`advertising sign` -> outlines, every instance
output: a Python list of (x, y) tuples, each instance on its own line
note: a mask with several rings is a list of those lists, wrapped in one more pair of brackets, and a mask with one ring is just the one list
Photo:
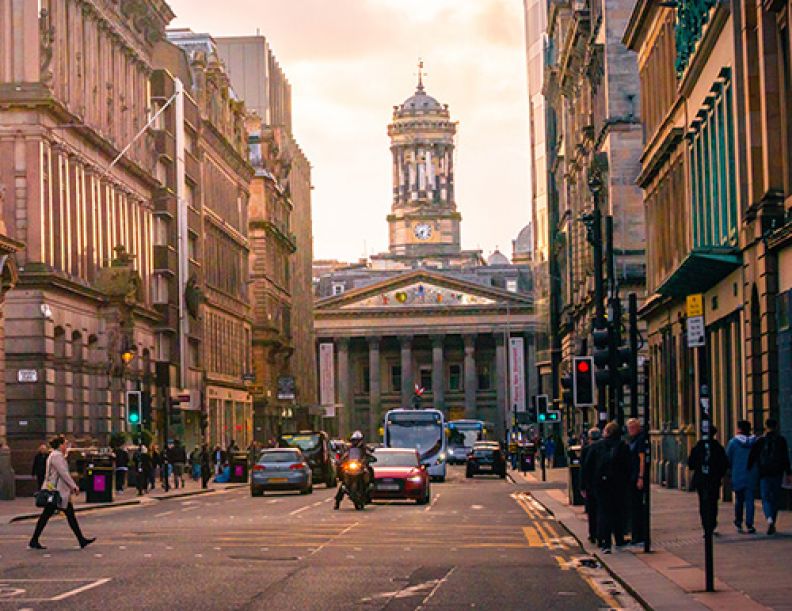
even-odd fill
[(335, 395), (335, 377), (334, 354), (334, 344), (330, 342), (320, 344), (319, 348), (320, 388), (320, 404), (326, 409), (326, 413), (329, 417), (332, 411), (334, 415)]
[(510, 382), (510, 392), (512, 411), (518, 413), (526, 412), (525, 370), (524, 351), (524, 339), (521, 337), (513, 337), (509, 339), (509, 360)]

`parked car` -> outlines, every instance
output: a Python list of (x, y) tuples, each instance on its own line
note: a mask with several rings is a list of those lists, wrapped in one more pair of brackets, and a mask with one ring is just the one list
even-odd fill
[(375, 480), (371, 499), (398, 499), (415, 500), (418, 505), (427, 504), (431, 498), (430, 480), (428, 472), (425, 466), (421, 464), (419, 453), (414, 449), (378, 448), (373, 452), (377, 460), (373, 465)]
[(322, 431), (301, 431), (294, 433), (283, 433), (278, 440), (278, 446), (295, 448), (300, 450), (310, 466), (313, 473), (313, 480), (317, 483), (324, 483), (328, 488), (336, 485), (336, 463), (331, 449), (328, 434)]
[(262, 496), (267, 490), (299, 490), (301, 494), (310, 494), (313, 490), (313, 480), (311, 468), (301, 451), (295, 448), (263, 449), (257, 461), (253, 466), (250, 486), (251, 496)]
[(467, 458), (466, 465), (466, 477), (471, 479), (474, 475), (485, 474), (483, 473), (499, 475), (502, 479), (506, 477), (506, 459), (498, 444), (494, 446), (490, 445), (481, 445), (475, 446)]

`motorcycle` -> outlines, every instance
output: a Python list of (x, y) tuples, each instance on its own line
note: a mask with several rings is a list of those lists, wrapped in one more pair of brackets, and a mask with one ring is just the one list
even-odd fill
[[(349, 456), (341, 465), (341, 480), (344, 491), (352, 501), (357, 511), (363, 510), (366, 504), (371, 502), (370, 495), (370, 487), (374, 484), (370, 480), (367, 462), (365, 458)], [(372, 462), (377, 459), (369, 456), (368, 461)]]

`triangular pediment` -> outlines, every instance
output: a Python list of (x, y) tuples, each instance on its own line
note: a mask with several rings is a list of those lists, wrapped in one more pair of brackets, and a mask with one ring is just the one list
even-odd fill
[(387, 280), (322, 300), (317, 305), (318, 310), (406, 309), (415, 308), (495, 307), (507, 304), (520, 307), (531, 306), (530, 296), (511, 293), (500, 289), (488, 287), (435, 272), (422, 271), (403, 274)]

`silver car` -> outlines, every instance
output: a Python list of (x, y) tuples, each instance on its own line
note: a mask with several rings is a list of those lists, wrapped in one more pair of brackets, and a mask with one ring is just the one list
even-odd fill
[(311, 494), (313, 490), (311, 469), (303, 455), (298, 449), (285, 448), (263, 450), (252, 470), (251, 485), (251, 496), (262, 496), (266, 490), (299, 490), (301, 494)]

